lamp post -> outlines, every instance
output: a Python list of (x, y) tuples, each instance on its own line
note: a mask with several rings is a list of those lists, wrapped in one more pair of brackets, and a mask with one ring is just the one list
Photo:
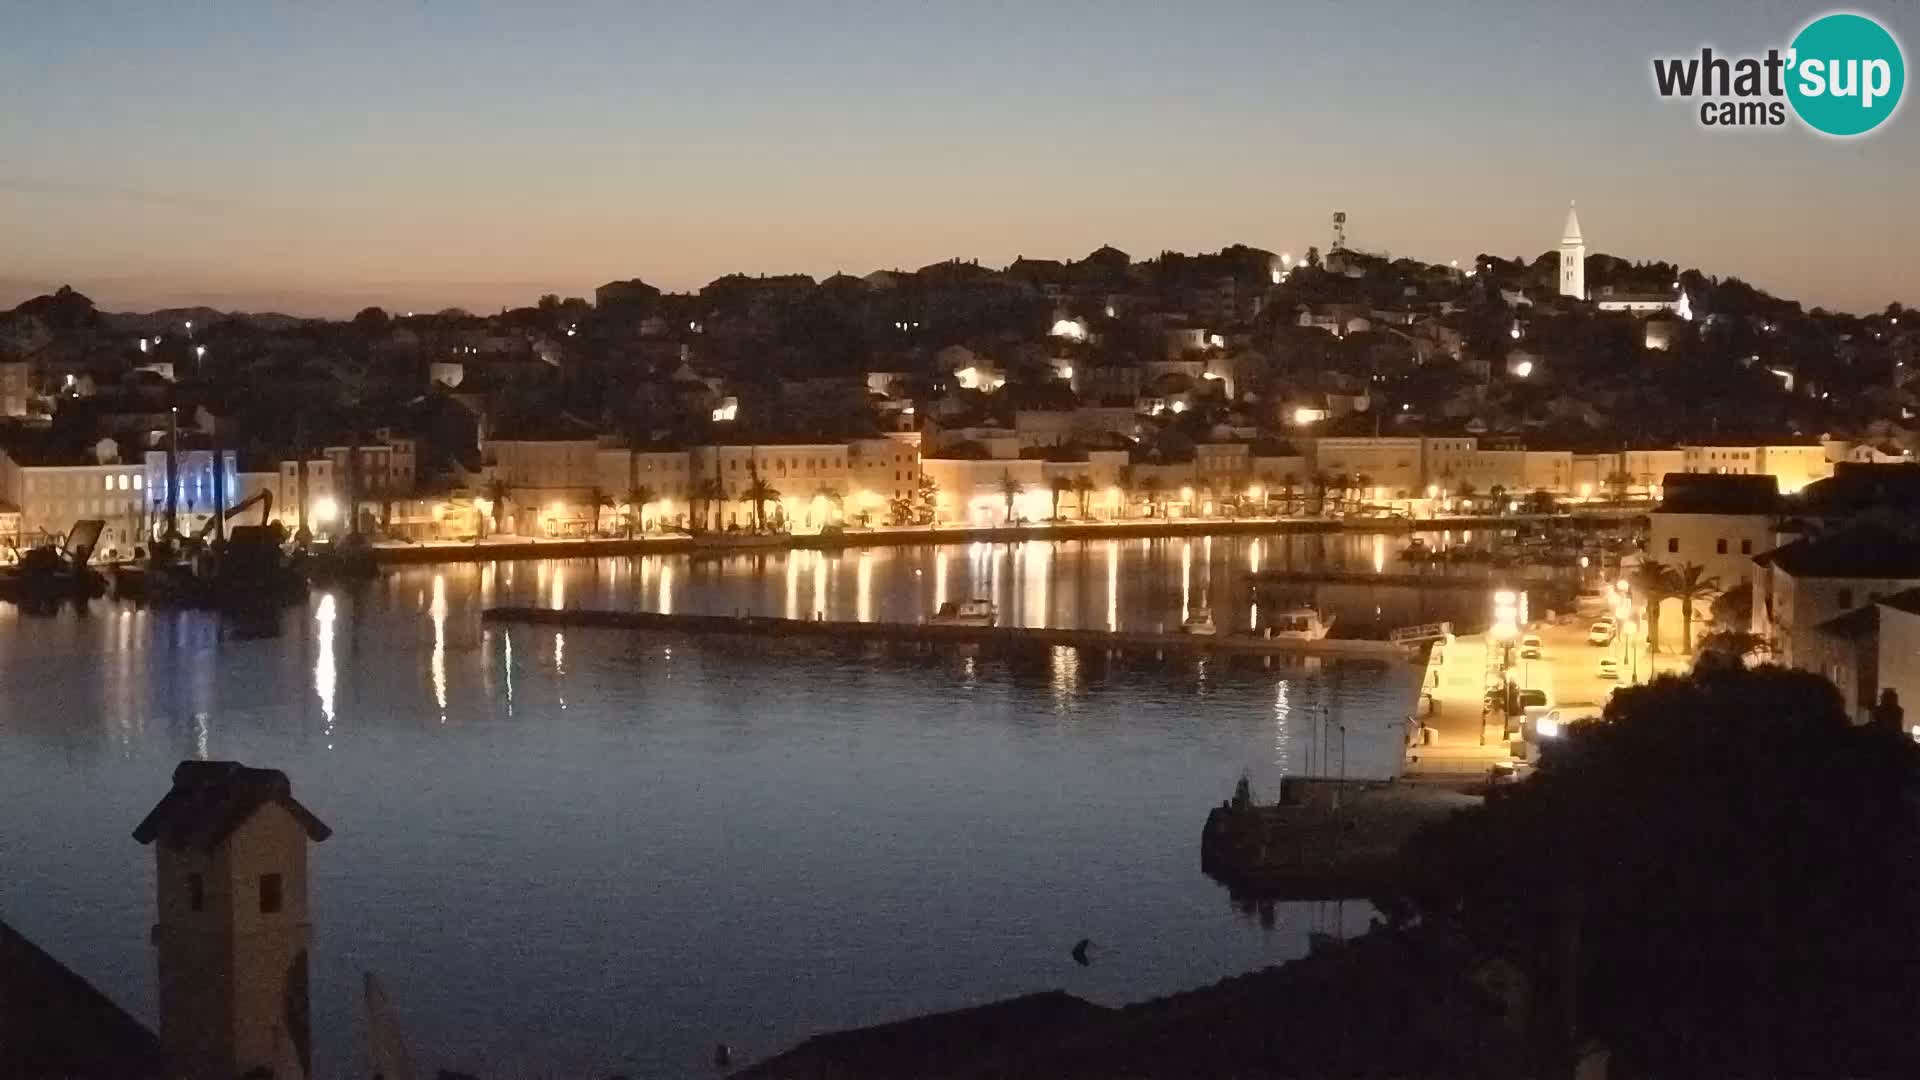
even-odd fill
[[(1512, 697), (1509, 674), (1512, 645), (1519, 632), (1521, 598), (1513, 591), (1503, 589), (1493, 593), (1493, 619), (1490, 631), (1491, 638), (1500, 649), (1500, 676), (1501, 720), (1503, 732), (1511, 711)], [(1485, 726), (1483, 722), (1480, 741), (1485, 744)]]

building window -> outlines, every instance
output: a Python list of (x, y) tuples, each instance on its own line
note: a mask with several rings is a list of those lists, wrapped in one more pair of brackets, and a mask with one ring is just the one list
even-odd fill
[(1670, 537), (1667, 541), (1667, 551), (1670, 553), (1677, 553), (1679, 549), (1678, 537)]
[(283, 895), (281, 874), (274, 873), (261, 875), (259, 882), (259, 905), (261, 914), (270, 914), (279, 913), (282, 909)]
[(189, 909), (194, 912), (204, 911), (205, 899), (204, 879), (200, 873), (190, 873), (188, 877), (188, 897)]
[(1723, 555), (1728, 554), (1728, 542), (1725, 538), (1721, 538), (1716, 541), (1716, 553)]
[(1851, 609), (1853, 606), (1853, 592), (1851, 588), (1841, 588), (1838, 592), (1838, 604), (1841, 609)]
[(1749, 539), (1743, 539), (1741, 542), (1741, 554), (1748, 555), (1752, 554), (1752, 541)]

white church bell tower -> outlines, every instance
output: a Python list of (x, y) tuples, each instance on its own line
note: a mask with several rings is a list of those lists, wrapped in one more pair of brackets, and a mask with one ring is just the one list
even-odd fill
[(1585, 301), (1584, 267), (1585, 247), (1574, 206), (1570, 202), (1559, 250), (1559, 291), (1561, 295)]

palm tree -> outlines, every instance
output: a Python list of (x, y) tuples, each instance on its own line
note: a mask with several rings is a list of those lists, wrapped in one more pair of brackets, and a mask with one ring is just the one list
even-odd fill
[(1003, 471), (1003, 476), (998, 488), (1005, 504), (1005, 523), (1011, 524), (1014, 516), (1016, 499), (1022, 492), (1022, 486), (1011, 477), (1010, 471)]
[(1162, 485), (1158, 477), (1150, 475), (1140, 477), (1132, 482), (1131, 490), (1142, 497), (1145, 501), (1149, 519), (1155, 516), (1162, 491)]
[(626, 495), (626, 501), (629, 507), (627, 515), (628, 538), (632, 538), (636, 531), (645, 532), (644, 509), (658, 498), (658, 493), (650, 486), (640, 484), (630, 488)]
[(1056, 521), (1060, 520), (1059, 506), (1062, 496), (1070, 493), (1073, 488), (1072, 480), (1064, 476), (1054, 476), (1049, 482), (1049, 486), (1051, 498), (1051, 518)]
[(918, 480), (911, 505), (913, 523), (924, 524), (934, 524), (937, 515), (939, 486), (932, 478), (923, 474)]
[(1664, 599), (1675, 595), (1675, 575), (1673, 569), (1657, 561), (1649, 559), (1640, 563), (1633, 575), (1632, 587), (1646, 598), (1646, 617), (1649, 652), (1657, 652), (1660, 606)]
[(591, 518), (591, 527), (590, 536), (598, 536), (602, 509), (612, 509), (614, 503), (610, 495), (595, 485), (590, 492)]
[(1309, 487), (1317, 516), (1327, 516), (1329, 497), (1337, 482), (1332, 474), (1323, 471), (1314, 473), (1309, 479)]
[(483, 494), (489, 505), (490, 531), (498, 533), (505, 506), (511, 496), (511, 486), (503, 479), (496, 475), (487, 480), (483, 485)]
[(1503, 485), (1495, 484), (1490, 487), (1488, 494), (1494, 505), (1493, 509), (1495, 516), (1504, 515), (1506, 504), (1506, 490)]
[(776, 503), (782, 498), (781, 493), (774, 489), (754, 470), (751, 481), (743, 494), (745, 499), (751, 502), (756, 532), (765, 532), (765, 508), (767, 503), (772, 502)]
[(1083, 521), (1087, 519), (1089, 499), (1095, 488), (1094, 484), (1089, 475), (1082, 473), (1074, 476), (1071, 481), (1071, 489), (1077, 498), (1078, 504), (1079, 516)]
[(711, 530), (716, 525), (716, 518), (720, 504), (727, 498), (727, 490), (722, 481), (717, 478), (710, 478), (700, 482), (695, 488), (693, 496), (694, 500), (701, 504), (704, 512), (697, 515), (703, 528)]
[(1282, 515), (1289, 515), (1293, 513), (1294, 504), (1298, 491), (1298, 479), (1295, 473), (1288, 471), (1281, 477), (1280, 486), (1282, 497)]
[(1476, 496), (1477, 492), (1475, 487), (1470, 481), (1462, 480), (1454, 490), (1453, 495), (1467, 503), (1467, 509), (1471, 511), (1472, 501)]
[[(831, 485), (823, 485), (816, 490), (815, 495), (826, 500), (834, 510), (841, 511), (844, 519), (844, 495), (842, 491)], [(823, 526), (827, 523), (823, 521), (819, 525)]]
[(1362, 473), (1354, 476), (1355, 496), (1354, 502), (1372, 501), (1368, 494), (1374, 486), (1373, 479), (1370, 475)]
[(1691, 631), (1695, 602), (1710, 602), (1722, 592), (1717, 576), (1707, 575), (1703, 567), (1697, 564), (1687, 563), (1678, 568), (1672, 575), (1673, 594), (1680, 599), (1683, 619), (1683, 652), (1691, 654)]
[(1604, 487), (1609, 490), (1614, 500), (1624, 500), (1627, 496), (1632, 480), (1632, 476), (1623, 470), (1616, 470), (1607, 476), (1604, 481)]

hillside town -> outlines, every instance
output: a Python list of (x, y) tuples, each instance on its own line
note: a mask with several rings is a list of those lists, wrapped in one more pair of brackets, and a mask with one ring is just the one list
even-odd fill
[(346, 322), (185, 310), (110, 315), (70, 288), (23, 303), (0, 321), (0, 545), (10, 558), (91, 518), (106, 521), (99, 554), (124, 557), (169, 528), (188, 535), (242, 503), (317, 541), (357, 531), (376, 543), (647, 536), (663, 533), (800, 533), (895, 526), (1316, 515), (1426, 515), (1657, 498), (1669, 472), (1767, 475), (1790, 494), (1848, 462), (1905, 462), (1916, 440), (1915, 328), (1898, 307), (1861, 317), (1803, 308), (1734, 279), (1588, 253), (1572, 208), (1557, 246), (1537, 257), (1429, 264), (1348, 245), (1341, 214), (1328, 247), (1276, 253), (1249, 247), (1138, 260), (1109, 246), (1073, 262), (1021, 257), (1000, 271), (962, 261), (828, 278), (728, 275), (690, 294), (667, 294), (637, 279), (492, 315), (365, 310)]
[[(1800, 310), (1738, 284), (1585, 254), (1571, 210), (1560, 252), (1526, 263), (1483, 256), (1468, 270), (1384, 259), (1340, 246), (1297, 259), (1249, 248), (1136, 262), (1108, 247), (1074, 263), (1021, 259), (999, 272), (960, 262), (853, 277), (724, 277), (692, 295), (665, 295), (637, 280), (489, 317), (364, 311), (346, 324), (188, 312), (106, 317), (70, 290), (21, 305), (7, 321), (4, 408), (11, 420), (0, 465), (0, 531), (16, 549), (64, 533), (80, 517), (107, 519), (106, 547), (134, 548), (170, 513), (183, 530), (266, 491), (286, 526), (320, 536), (357, 529), (390, 541), (617, 535), (689, 530), (818, 531), (829, 527), (1345, 512), (1368, 506), (1419, 516), (1460, 503), (1655, 498), (1667, 472), (1764, 473), (1789, 492), (1830, 473), (1833, 462), (1904, 460), (1912, 400), (1903, 378), (1916, 339), (1893, 310), (1864, 320)], [(1653, 406), (1664, 388), (1721, 370), (1719, 391), (1683, 411)]]

